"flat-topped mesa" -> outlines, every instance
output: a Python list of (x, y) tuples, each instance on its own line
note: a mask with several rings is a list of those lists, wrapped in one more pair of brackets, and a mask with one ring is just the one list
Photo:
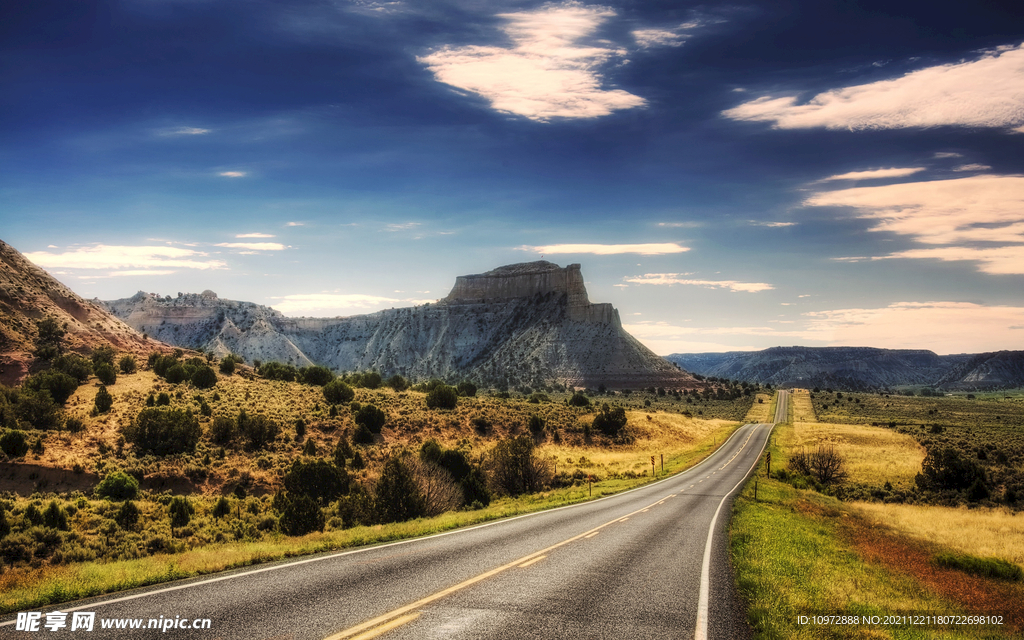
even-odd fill
[(564, 268), (547, 261), (537, 261), (503, 266), (481, 274), (458, 276), (455, 285), (444, 301), (450, 304), (490, 302), (498, 302), (516, 299), (529, 298), (537, 294), (556, 293), (567, 294), (570, 307), (590, 305), (579, 264), (571, 264)]
[(563, 268), (551, 262), (542, 260), (502, 266), (482, 274), (458, 276), (455, 285), (447, 297), (442, 300), (443, 304), (454, 305), (509, 302), (515, 300), (527, 300), (535, 296), (553, 293), (565, 295), (569, 317), (577, 321), (609, 324), (617, 327), (621, 326), (617, 311), (608, 303), (590, 303), (579, 264), (571, 264)]

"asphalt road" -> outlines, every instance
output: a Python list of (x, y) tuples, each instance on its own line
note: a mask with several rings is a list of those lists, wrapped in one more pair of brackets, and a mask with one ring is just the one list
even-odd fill
[[(687, 472), (608, 498), (425, 538), (272, 564), (41, 609), (40, 632), (16, 632), (13, 615), (0, 620), (0, 637), (172, 638), (310, 640), (381, 637), (389, 639), (474, 638), (644, 638), (740, 638), (750, 635), (734, 592), (727, 537), (730, 497), (749, 474), (764, 449), (771, 424), (745, 424), (710, 457)], [(145, 626), (161, 620), (209, 620), (209, 629), (168, 628), (165, 633)], [(95, 614), (93, 632), (71, 631), (73, 612)], [(143, 629), (101, 630), (102, 620), (139, 619)], [(67, 627), (53, 632), (45, 629), (46, 612), (65, 612)], [(787, 393), (781, 391), (776, 420), (785, 420)]]

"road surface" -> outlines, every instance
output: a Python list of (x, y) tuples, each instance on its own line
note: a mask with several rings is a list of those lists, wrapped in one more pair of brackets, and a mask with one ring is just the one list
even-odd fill
[[(309, 640), (380, 637), (390, 639), (477, 638), (498, 639), (547, 638), (733, 639), (750, 635), (735, 596), (728, 554), (727, 525), (731, 497), (751, 472), (765, 448), (771, 424), (747, 424), (737, 430), (712, 456), (688, 471), (625, 493), (591, 502), (518, 517), (425, 538), (277, 563), (42, 609), (39, 633), (18, 632), (12, 615), (0, 620), (0, 637), (167, 638)], [(95, 613), (93, 632), (70, 631), (74, 613)], [(67, 612), (65, 629), (45, 630), (46, 612)], [(142, 629), (101, 629), (104, 620), (140, 621)], [(776, 421), (785, 421), (788, 393), (779, 391)], [(208, 629), (184, 629), (183, 624), (208, 624)], [(167, 632), (147, 628), (152, 620)]]

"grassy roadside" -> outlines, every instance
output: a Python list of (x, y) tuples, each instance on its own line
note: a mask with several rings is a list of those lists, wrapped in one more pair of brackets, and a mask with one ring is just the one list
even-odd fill
[[(812, 491), (799, 490), (783, 482), (766, 478), (763, 462), (756, 475), (758, 500), (754, 501), (754, 482), (749, 482), (734, 503), (730, 536), (738, 589), (748, 608), (748, 619), (758, 638), (1017, 638), (1024, 627), (1024, 584), (984, 578), (936, 564), (935, 557), (946, 549), (934, 543), (913, 539), (863, 516), (856, 507)], [(994, 609), (1004, 615), (1005, 626), (870, 625), (826, 625), (800, 624), (798, 616), (829, 615), (861, 616), (982, 614)], [(768, 448), (777, 469), (785, 462), (787, 451), (777, 444), (794, 440), (792, 424), (781, 424)], [(794, 414), (801, 414), (794, 402)]]
[[(298, 538), (278, 535), (269, 540), (215, 544), (175, 554), (159, 554), (138, 559), (109, 562), (89, 562), (36, 569), (22, 568), (11, 569), (0, 575), (0, 613), (6, 613), (175, 580), (194, 577), (240, 567), (305, 555), (383, 543), (442, 532), (504, 518), (592, 500), (650, 483), (652, 479), (649, 473), (646, 477), (605, 479), (594, 483), (592, 497), (588, 485), (580, 485), (512, 498), (501, 498), (481, 510), (449, 512), (436, 517), (385, 525), (363, 526), (311, 534)], [(665, 451), (663, 474), (659, 461), (657, 479), (685, 470), (703, 460), (740, 425), (736, 423), (722, 423), (715, 429), (707, 432), (684, 449)]]

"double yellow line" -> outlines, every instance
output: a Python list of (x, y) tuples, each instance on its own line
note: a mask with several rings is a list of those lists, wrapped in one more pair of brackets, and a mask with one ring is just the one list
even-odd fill
[(658, 501), (607, 522), (585, 532), (495, 568), (409, 604), (330, 636), (324, 640), (368, 640), (416, 619), (420, 614), (417, 609), (515, 567), (527, 567), (545, 558), (551, 551), (581, 539), (592, 537), (602, 529), (613, 524), (625, 521), (631, 516), (647, 510), (663, 502), (665, 497)]

